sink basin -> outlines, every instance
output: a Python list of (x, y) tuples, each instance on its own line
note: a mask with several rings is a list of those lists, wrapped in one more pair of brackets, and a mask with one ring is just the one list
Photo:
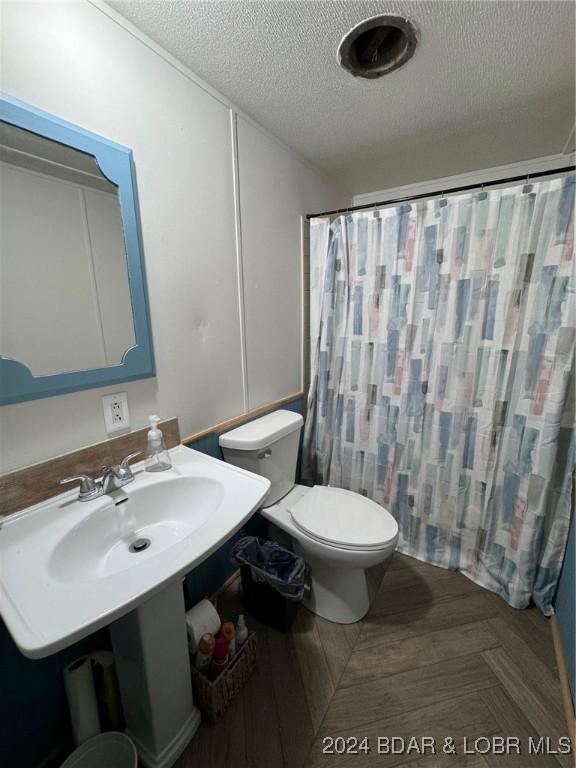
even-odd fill
[(67, 582), (87, 581), (102, 578), (126, 569), (147, 566), (147, 560), (191, 535), (209, 520), (211, 515), (216, 512), (224, 496), (224, 486), (214, 479), (195, 477), (172, 477), (155, 483), (134, 488), (134, 492), (117, 492), (105, 507), (95, 510), (67, 532), (54, 549), (49, 561), (49, 569), (54, 578)]
[(263, 478), (182, 446), (170, 450), (173, 468), (160, 474), (146, 473), (141, 465), (134, 465), (135, 480), (120, 490), (89, 502), (77, 502), (77, 490), (73, 490), (16, 514), (0, 525), (0, 611), (13, 639), (24, 654), (32, 658), (43, 657), (63, 648), (124, 615), (172, 581), (183, 576), (206, 558), (241, 526), (260, 505), (269, 488), (269, 482)]

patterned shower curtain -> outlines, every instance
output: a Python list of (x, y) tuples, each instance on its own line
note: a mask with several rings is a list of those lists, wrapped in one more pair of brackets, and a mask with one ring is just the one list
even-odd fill
[(574, 301), (574, 177), (425, 201), (409, 205), (311, 221), (311, 383), (304, 443), (304, 474), (312, 481), (358, 491), (385, 506), (400, 523), (399, 551), (439, 566), (460, 571), (520, 609), (532, 600), (549, 616), (565, 548), (571, 510), (571, 486), (574, 457), (574, 359), (576, 319)]

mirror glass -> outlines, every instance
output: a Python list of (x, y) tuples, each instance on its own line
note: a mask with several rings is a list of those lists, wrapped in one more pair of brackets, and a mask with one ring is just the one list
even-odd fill
[(135, 333), (118, 188), (101, 173), (94, 156), (0, 120), (0, 356), (24, 363), (35, 377), (119, 365), (125, 352), (135, 345)]

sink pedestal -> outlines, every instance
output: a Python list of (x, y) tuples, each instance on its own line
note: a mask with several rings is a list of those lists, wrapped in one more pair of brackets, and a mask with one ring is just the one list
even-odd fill
[(200, 724), (200, 713), (193, 703), (190, 669), (185, 623), (185, 610), (182, 584), (179, 578), (128, 614), (111, 624), (110, 629), (126, 723), (126, 731), (135, 743), (141, 763), (146, 768), (169, 768), (183, 751)]

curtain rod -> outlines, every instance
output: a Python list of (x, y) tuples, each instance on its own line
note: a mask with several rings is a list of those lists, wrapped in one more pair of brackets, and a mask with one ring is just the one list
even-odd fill
[(416, 200), (434, 197), (440, 195), (446, 195), (481, 188), (522, 181), (528, 182), (530, 179), (534, 179), (550, 175), (572, 172), (576, 169), (576, 165), (570, 165), (559, 168), (516, 176), (482, 182), (430, 192), (423, 193), (345, 208), (305, 215), (307, 220), (314, 218), (352, 212), (391, 205)]

